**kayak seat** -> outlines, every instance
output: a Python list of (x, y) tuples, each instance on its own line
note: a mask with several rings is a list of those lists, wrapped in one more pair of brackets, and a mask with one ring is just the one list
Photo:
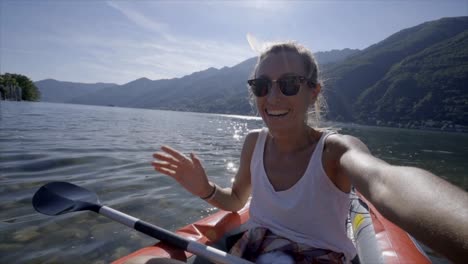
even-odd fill
[[(227, 233), (218, 241), (212, 245), (211, 246), (215, 248), (219, 249), (223, 251), (228, 252), (240, 238), (241, 238), (245, 231), (241, 228), (235, 228), (237, 229), (231, 231)], [(188, 259), (187, 263), (196, 264), (212, 264), (212, 262), (200, 256), (195, 256), (194, 254), (194, 256)]]
[[(241, 238), (245, 231), (246, 230), (237, 230), (239, 229), (226, 233), (218, 242), (217, 242), (211, 246), (224, 251), (227, 252), (232, 248), (237, 241)], [(212, 262), (200, 256), (195, 256), (195, 255), (189, 259), (186, 263), (197, 264), (212, 264)], [(357, 256), (351, 260), (351, 264), (360, 264), (359, 256), (355, 255)], [(158, 263), (147, 263), (150, 264), (160, 264)], [(183, 263), (181, 262), (176, 262), (179, 263)], [(161, 264), (165, 263), (161, 262)], [(168, 263), (166, 264), (170, 264), (172, 263)]]

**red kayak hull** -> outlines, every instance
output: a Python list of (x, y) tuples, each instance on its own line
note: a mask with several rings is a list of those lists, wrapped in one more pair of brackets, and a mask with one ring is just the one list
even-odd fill
[[(363, 207), (353, 209), (353, 214), (350, 213), (350, 222), (359, 257), (362, 263), (386, 263), (390, 264), (417, 263), (431, 263), (430, 260), (411, 236), (400, 228), (386, 219), (376, 210), (374, 206), (359, 194), (358, 195), (360, 204), (368, 205)], [(238, 228), (249, 220), (249, 215), (248, 204), (242, 209), (236, 213), (221, 211), (186, 226), (176, 231), (177, 234), (203, 244), (212, 245), (221, 239), (225, 233), (229, 232)], [(160, 242), (152, 246), (146, 247), (114, 261), (113, 264), (121, 264), (134, 257), (141, 256), (150, 256), (175, 259), (183, 261), (187, 261), (192, 255), (191, 253), (175, 248), (163, 242)], [(368, 221), (372, 222), (373, 230), (369, 229)], [(369, 242), (372, 243), (372, 247), (367, 246)], [(361, 243), (363, 239), (367, 239), (364, 243)], [(365, 207), (365, 213), (362, 213)]]

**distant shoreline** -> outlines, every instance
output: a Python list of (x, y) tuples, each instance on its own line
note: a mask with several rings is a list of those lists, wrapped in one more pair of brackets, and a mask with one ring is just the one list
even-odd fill
[[(409, 124), (404, 124), (398, 123), (395, 125), (390, 125), (383, 123), (382, 125), (374, 124), (369, 124), (357, 122), (346, 122), (329, 120), (325, 120), (324, 123), (342, 124), (346, 124), (348, 126), (363, 126), (385, 128), (405, 129), (412, 130), (419, 130), (440, 132), (461, 133), (468, 133), (468, 126), (455, 125), (448, 123), (452, 121), (445, 121), (444, 125), (445, 124), (449, 124), (444, 126), (437, 127), (420, 125), (418, 120), (410, 121)], [(248, 115), (243, 114), (231, 113), (205, 112), (200, 112), (184, 110), (160, 109), (151, 108), (147, 108), (129, 107), (113, 105), (93, 105), (83, 104), (67, 103), (57, 102), (35, 101), (12, 101), (0, 100), (0, 102), (19, 103), (43, 103), (62, 104), (82, 106), (108, 107), (117, 108), (136, 109), (155, 110), (159, 111), (182, 112), (204, 114), (208, 114), (219, 115), (243, 119), (262, 119), (258, 116)], [(442, 122), (438, 122), (439, 124)]]

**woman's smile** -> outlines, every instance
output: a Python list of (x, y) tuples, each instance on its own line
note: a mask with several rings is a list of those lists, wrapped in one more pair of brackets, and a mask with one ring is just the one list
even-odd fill
[(277, 110), (265, 108), (265, 113), (270, 117), (283, 117), (287, 115), (290, 111), (291, 110), (285, 109), (277, 109)]

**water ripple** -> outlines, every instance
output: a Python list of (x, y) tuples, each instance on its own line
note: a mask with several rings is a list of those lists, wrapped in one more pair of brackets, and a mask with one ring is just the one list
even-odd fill
[[(155, 172), (150, 164), (153, 152), (158, 151), (161, 145), (170, 145), (185, 153), (195, 152), (202, 160), (210, 179), (222, 186), (230, 185), (237, 169), (243, 140), (249, 130), (260, 128), (263, 124), (256, 118), (134, 109), (42, 103), (2, 103), (2, 112), (0, 126), (0, 230), (1, 234), (0, 253), (3, 263), (107, 263), (144, 246), (151, 245), (155, 240), (90, 212), (86, 212), (50, 217), (36, 213), (31, 205), (32, 195), (42, 185), (51, 181), (69, 181), (94, 191), (98, 193), (101, 201), (127, 213), (172, 230), (196, 220), (213, 212), (212, 206), (191, 195), (170, 178)], [(345, 126), (341, 132), (354, 135), (362, 139), (377, 156), (394, 164), (411, 164), (431, 170), (468, 190), (466, 159), (468, 155), (468, 135), (361, 127), (347, 130)]]

